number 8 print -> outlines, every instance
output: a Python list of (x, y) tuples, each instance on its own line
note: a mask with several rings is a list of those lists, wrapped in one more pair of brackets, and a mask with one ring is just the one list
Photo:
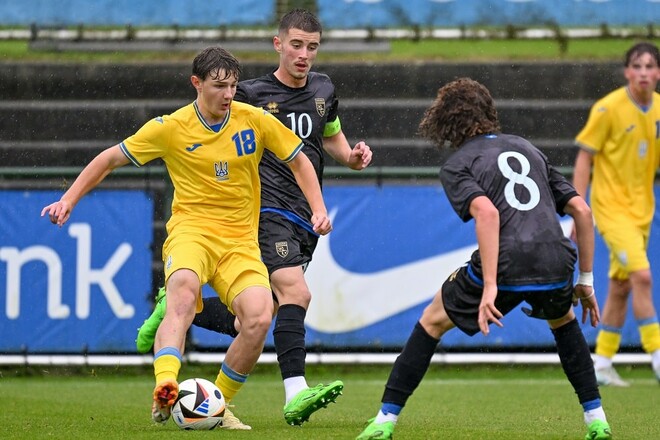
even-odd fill
[[(504, 177), (510, 181), (506, 184), (504, 192), (505, 198), (509, 205), (515, 209), (522, 211), (528, 211), (537, 206), (540, 200), (540, 193), (537, 184), (528, 176), (530, 169), (530, 165), (528, 159), (520, 153), (511, 151), (500, 154), (498, 158), (498, 167)], [(521, 184), (529, 192), (530, 198), (528, 202), (524, 203), (517, 199), (514, 190), (516, 184)], [(521, 164), (521, 173), (516, 172), (509, 166), (508, 159), (511, 158), (515, 159)]]

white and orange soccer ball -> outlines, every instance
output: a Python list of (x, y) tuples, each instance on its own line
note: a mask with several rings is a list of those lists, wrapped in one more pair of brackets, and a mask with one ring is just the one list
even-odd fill
[(192, 378), (184, 381), (179, 384), (179, 393), (177, 399), (172, 407), (172, 417), (177, 425), (184, 430), (211, 430), (222, 424), (223, 418), (225, 411), (225, 401), (223, 396), (219, 389), (211, 382), (205, 379), (199, 378)]

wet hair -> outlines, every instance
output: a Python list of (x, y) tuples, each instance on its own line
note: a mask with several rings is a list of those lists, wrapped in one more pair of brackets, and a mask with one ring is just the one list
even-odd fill
[(322, 25), (316, 16), (310, 12), (304, 9), (296, 8), (285, 14), (280, 20), (278, 32), (280, 33), (288, 33), (289, 30), (295, 28), (310, 33), (319, 32), (317, 33), (322, 34)]
[(660, 66), (660, 54), (657, 46), (650, 42), (644, 41), (638, 43), (633, 46), (626, 52), (624, 60), (624, 66), (627, 67), (636, 59), (646, 53), (650, 54), (655, 60), (656, 65)]
[(501, 129), (493, 99), (487, 88), (478, 82), (468, 78), (459, 78), (445, 85), (439, 89), (435, 101), (426, 111), (419, 125), (419, 134), (433, 142), (439, 149), (446, 148), (458, 149), (467, 140), (475, 136), (493, 133), (499, 133)]
[[(241, 66), (237, 59), (228, 51), (218, 46), (213, 46), (205, 49), (194, 58), (192, 66), (192, 74), (204, 81), (208, 76), (215, 80), (223, 80), (228, 78), (233, 75), (239, 80), (241, 72)], [(221, 71), (224, 72), (225, 77), (220, 77)]]

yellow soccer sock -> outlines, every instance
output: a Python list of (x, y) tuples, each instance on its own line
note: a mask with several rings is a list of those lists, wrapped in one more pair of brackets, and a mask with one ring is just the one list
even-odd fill
[(660, 349), (660, 325), (658, 322), (657, 317), (647, 319), (638, 321), (638, 328), (642, 346), (645, 352), (652, 353)]
[(169, 379), (176, 381), (181, 365), (181, 355), (178, 349), (171, 347), (164, 347), (155, 354), (153, 363), (154, 367), (154, 372), (157, 384)]
[(238, 392), (247, 380), (248, 376), (247, 374), (243, 374), (236, 372), (223, 363), (216, 379), (215, 383), (222, 393), (226, 402), (230, 402)]
[(621, 341), (621, 329), (619, 328), (607, 327), (609, 328), (601, 328), (597, 337), (595, 353), (598, 355), (611, 359), (618, 352)]

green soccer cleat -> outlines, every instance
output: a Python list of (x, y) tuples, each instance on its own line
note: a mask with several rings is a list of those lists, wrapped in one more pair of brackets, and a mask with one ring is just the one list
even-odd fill
[(287, 424), (294, 425), (301, 425), (308, 420), (311, 415), (318, 410), (326, 407), (331, 403), (335, 402), (338, 396), (341, 395), (344, 386), (342, 381), (337, 380), (328, 385), (320, 384), (314, 387), (305, 389), (296, 394), (292, 400), (284, 406), (284, 417)]
[(608, 423), (601, 420), (594, 420), (588, 427), (588, 432), (586, 436), (585, 435), (585, 440), (611, 440), (613, 437)]
[(152, 350), (155, 339), (156, 332), (165, 315), (166, 303), (166, 294), (165, 287), (161, 287), (158, 292), (155, 299), (155, 307), (152, 313), (138, 329), (138, 334), (136, 340), (136, 348), (139, 353), (146, 353)]
[(379, 424), (375, 422), (375, 417), (369, 420), (368, 425), (356, 439), (357, 440), (387, 440), (393, 438), (393, 434), (395, 423), (390, 421)]

